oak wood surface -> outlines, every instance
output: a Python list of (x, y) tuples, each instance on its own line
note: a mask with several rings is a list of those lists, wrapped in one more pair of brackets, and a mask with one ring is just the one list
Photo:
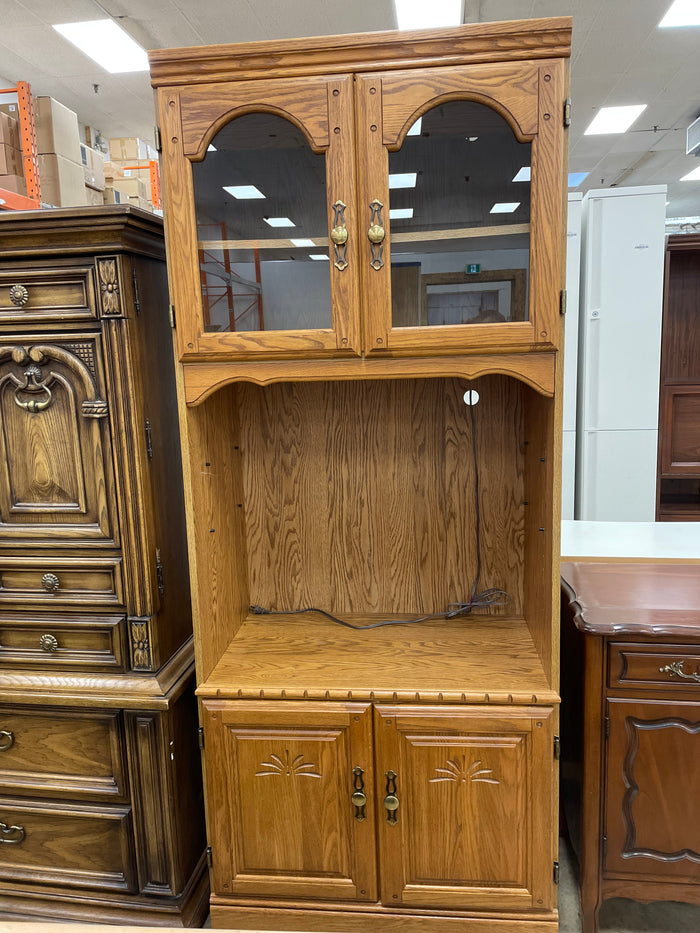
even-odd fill
[[(0, 270), (0, 322), (21, 325), (39, 323), (49, 318), (60, 323), (89, 321), (97, 319), (94, 285), (94, 271), (91, 266), (82, 264), (37, 270), (26, 264), (16, 263), (13, 268)], [(19, 306), (10, 300), (11, 289), (18, 284), (26, 290), (26, 302)]]
[[(126, 636), (123, 614), (80, 614), (67, 617), (59, 612), (42, 615), (39, 611), (30, 617), (13, 611), (0, 614), (0, 662), (11, 667), (35, 667), (40, 670), (59, 668), (63, 670), (124, 670), (128, 662), (126, 655)], [(55, 641), (47, 645), (43, 635), (50, 635)]]

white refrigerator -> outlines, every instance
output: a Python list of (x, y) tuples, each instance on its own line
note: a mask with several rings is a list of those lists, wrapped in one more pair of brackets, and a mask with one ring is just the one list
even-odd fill
[(581, 299), (579, 313), (575, 519), (598, 521), (654, 521), (655, 503), (665, 228), (665, 185), (634, 188), (613, 188), (588, 191), (582, 201)]
[(583, 196), (581, 192), (569, 192), (568, 198), (566, 256), (566, 279), (567, 307), (564, 323), (563, 424), (562, 465), (562, 519), (569, 520), (574, 519), (574, 500), (576, 457), (576, 402), (577, 380), (580, 254), (581, 246), (581, 202)]

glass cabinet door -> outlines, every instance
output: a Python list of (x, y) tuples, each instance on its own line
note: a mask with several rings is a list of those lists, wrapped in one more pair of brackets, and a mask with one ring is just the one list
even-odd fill
[[(228, 358), (332, 356), (359, 352), (359, 310), (354, 228), (355, 190), (353, 163), (354, 134), (351, 78), (289, 80), (281, 89), (272, 82), (247, 82), (227, 91), (227, 86), (187, 88), (179, 96), (182, 148), (192, 175), (181, 179), (185, 187), (191, 186), (192, 222), (189, 229), (177, 231), (193, 245), (187, 252), (186, 284), (175, 312), (184, 301), (188, 332), (180, 337), (182, 358), (209, 353)], [(177, 158), (165, 159), (165, 171), (176, 171)], [(172, 139), (179, 140), (177, 114), (173, 114)], [(184, 276), (173, 276), (176, 289)], [(172, 176), (168, 188), (177, 187)]]
[[(361, 249), (366, 315), (365, 349), (369, 354), (384, 350), (414, 352), (501, 346), (517, 349), (539, 345), (544, 349), (557, 344), (561, 244), (545, 241), (543, 218), (547, 216), (547, 229), (559, 230), (563, 200), (562, 124), (563, 84), (556, 68), (525, 62), (360, 77), (358, 84), (358, 137), (367, 143), (360, 146), (360, 222), (366, 228)], [(562, 190), (557, 203), (545, 203), (544, 191)]]

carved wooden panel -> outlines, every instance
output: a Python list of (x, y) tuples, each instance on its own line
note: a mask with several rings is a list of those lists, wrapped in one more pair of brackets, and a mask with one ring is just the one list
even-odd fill
[(11, 610), (0, 615), (0, 664), (51, 670), (96, 670), (101, 669), (118, 670), (125, 668), (124, 631), (124, 616), (117, 614), (84, 614), (37, 613), (30, 616), (20, 615)]
[(22, 708), (0, 707), (0, 785), (5, 793), (60, 797), (64, 796), (124, 799), (127, 788), (120, 743), (122, 736), (120, 713), (112, 712), (42, 708)]
[[(205, 735), (209, 789), (209, 837), (214, 853), (214, 889), (218, 894), (284, 896), (367, 901), (376, 899), (376, 876), (371, 736), (371, 710), (367, 704), (211, 702), (205, 704)], [(363, 784), (366, 801), (360, 813), (351, 799), (357, 785), (355, 779)], [(352, 774), (357, 767), (362, 775)]]
[(117, 537), (107, 402), (104, 394), (100, 338), (95, 335), (79, 335), (66, 342), (7, 344), (0, 347), (0, 530), (4, 540), (33, 542), (48, 538), (54, 543), (112, 543)]
[(28, 604), (54, 607), (65, 606), (80, 606), (87, 608), (94, 606), (116, 606), (124, 604), (124, 597), (121, 576), (121, 558), (106, 558), (102, 559), (37, 557), (25, 558), (5, 557), (0, 554), (0, 603), (24, 605)]
[(605, 831), (607, 846), (604, 869), (607, 876), (623, 876), (697, 883), (700, 878), (700, 704), (676, 702), (672, 705), (650, 701), (611, 700), (607, 703), (610, 726), (605, 802)]
[(660, 445), (661, 471), (663, 475), (700, 476), (700, 387), (684, 385), (662, 386), (661, 410), (662, 434)]
[(0, 324), (16, 323), (23, 324), (49, 320), (53, 323), (93, 320), (97, 317), (95, 305), (93, 271), (90, 266), (29, 268), (19, 265), (14, 269), (0, 271)]
[[(551, 710), (478, 708), (455, 709), (408, 707), (378, 707), (376, 714), (377, 778), (378, 818), (383, 903), (433, 907), (522, 909), (553, 906), (552, 862), (553, 838), (551, 803), (553, 772)], [(394, 811), (386, 806), (393, 796), (399, 801)]]

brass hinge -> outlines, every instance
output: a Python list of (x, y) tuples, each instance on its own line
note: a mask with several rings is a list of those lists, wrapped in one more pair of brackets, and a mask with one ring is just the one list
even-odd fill
[(565, 315), (567, 310), (567, 290), (563, 288), (560, 292), (559, 311), (561, 315)]
[(132, 269), (133, 297), (135, 310), (136, 314), (140, 314), (141, 309), (137, 274), (135, 269)]
[(156, 568), (158, 592), (160, 597), (164, 597), (164, 583), (163, 568), (160, 556), (160, 551), (156, 548)]
[(198, 744), (200, 749), (204, 750), (204, 730), (202, 727), (198, 727)]
[(564, 127), (569, 127), (571, 124), (571, 111), (572, 103), (571, 98), (567, 98), (564, 103), (564, 120), (563, 118)]
[(605, 720), (605, 737), (608, 738), (610, 734), (610, 719), (606, 715)]
[(560, 760), (561, 754), (561, 743), (559, 735), (554, 735), (554, 756), (555, 760)]
[(154, 130), (154, 137), (155, 147), (157, 152), (162, 152), (162, 148), (161, 133), (159, 127), (155, 125)]
[(553, 880), (555, 885), (559, 885), (560, 871), (560, 866), (558, 861), (553, 861)]
[(169, 304), (169, 315), (170, 325), (173, 330), (176, 326), (175, 319), (175, 309), (173, 304)]
[(145, 422), (146, 450), (148, 459), (151, 460), (153, 459), (153, 451), (152, 438), (151, 425), (150, 420), (146, 419)]
[(207, 863), (208, 867), (212, 868), (213, 862), (212, 847), (207, 845), (206, 851), (206, 855)]

